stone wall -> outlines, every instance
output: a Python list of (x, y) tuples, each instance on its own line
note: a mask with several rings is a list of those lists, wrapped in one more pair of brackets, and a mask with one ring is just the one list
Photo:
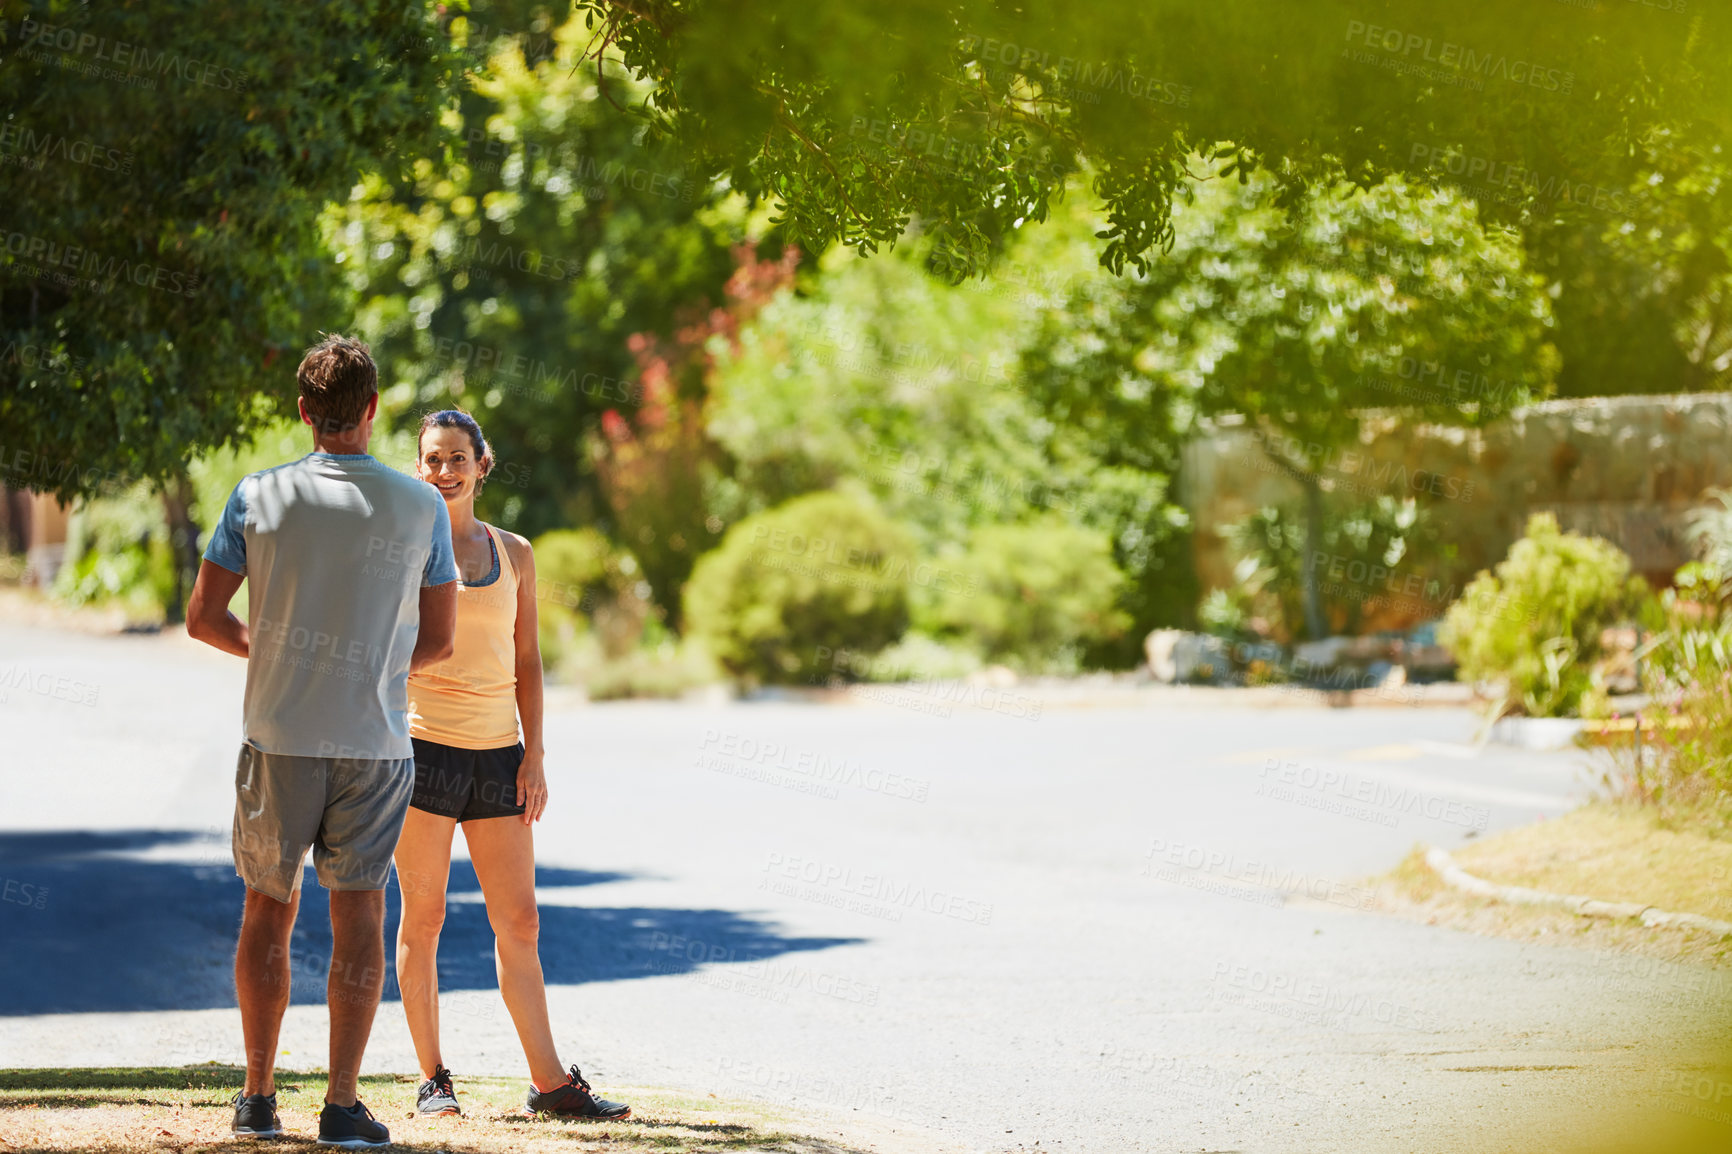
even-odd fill
[(25, 560), (24, 583), (45, 586), (50, 584), (64, 562), (71, 508), (46, 494), (9, 490), (0, 485), (0, 555), (22, 551)]
[[(1446, 542), (1458, 550), (1454, 562), (1414, 557), (1380, 580), (1397, 595), (1375, 626), (1392, 629), (1440, 615), (1447, 606), (1440, 592), (1502, 559), (1532, 512), (1552, 511), (1565, 529), (1606, 537), (1630, 554), (1635, 570), (1660, 585), (1690, 556), (1684, 532), (1688, 513), (1702, 505), (1706, 489), (1732, 486), (1732, 393), (1557, 400), (1525, 408), (1481, 431), (1413, 424), (1391, 415), (1367, 414), (1359, 445), (1330, 459), (1323, 476), (1332, 501), (1366, 501), (1380, 494), (1411, 495), (1427, 505)], [(1181, 497), (1194, 518), (1196, 567), (1204, 590), (1231, 586), (1233, 557), (1225, 534), (1231, 525), (1264, 505), (1299, 505), (1302, 490), (1266, 452), (1258, 436), (1244, 426), (1218, 425), (1188, 445), (1181, 475)]]

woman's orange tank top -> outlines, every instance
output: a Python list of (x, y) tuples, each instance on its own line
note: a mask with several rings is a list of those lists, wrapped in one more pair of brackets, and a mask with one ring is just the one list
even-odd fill
[(410, 736), (464, 749), (492, 749), (516, 745), (519, 739), (515, 694), (515, 632), (518, 580), (507, 551), (495, 528), (484, 524), (495, 559), (496, 578), (477, 585), (458, 584), (454, 651), (450, 657), (409, 676), (408, 724)]

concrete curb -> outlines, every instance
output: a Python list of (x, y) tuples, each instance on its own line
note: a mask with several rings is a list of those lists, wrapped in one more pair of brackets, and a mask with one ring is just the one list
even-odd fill
[(1550, 752), (1570, 749), (1575, 745), (1576, 739), (1584, 730), (1585, 722), (1578, 718), (1537, 718), (1510, 716), (1501, 718), (1492, 725), (1488, 739), (1495, 743), (1540, 752)]
[(1457, 890), (1504, 902), (1561, 909), (1581, 915), (1623, 919), (1638, 919), (1644, 926), (1696, 929), (1720, 936), (1732, 936), (1732, 924), (1696, 914), (1669, 912), (1636, 903), (1608, 902), (1580, 896), (1560, 894), (1523, 887), (1496, 884), (1474, 876), (1461, 869), (1448, 852), (1436, 847), (1428, 847), (1424, 855), (1427, 865), (1448, 885)]
[(978, 709), (983, 695), (991, 712), (993, 703), (1010, 703), (1011, 708), (1039, 706), (1043, 710), (1100, 708), (1247, 709), (1294, 708), (1298, 709), (1403, 707), (1424, 708), (1462, 708), (1473, 704), (1472, 686), (1449, 682), (1355, 689), (1334, 689), (1291, 684), (1252, 687), (1148, 682), (1116, 683), (1107, 678), (1087, 676), (1075, 679), (1026, 678), (1011, 685), (980, 685), (957, 679), (895, 683), (854, 683), (833, 691), (795, 688), (792, 693), (814, 695), (800, 700), (839, 702), (852, 705), (928, 703)]

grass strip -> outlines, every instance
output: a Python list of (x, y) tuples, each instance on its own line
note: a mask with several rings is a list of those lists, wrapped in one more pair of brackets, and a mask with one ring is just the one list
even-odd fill
[[(813, 1133), (823, 1126), (765, 1104), (640, 1087), (598, 1086), (598, 1092), (633, 1105), (633, 1118), (622, 1122), (594, 1123), (525, 1114), (523, 1079), (465, 1078), (457, 1083), (463, 1116), (424, 1119), (414, 1115), (417, 1078), (405, 1075), (371, 1075), (361, 1079), (360, 1097), (391, 1131), (394, 1149), (461, 1154), (567, 1154), (577, 1151), (653, 1151), (672, 1154), (737, 1152), (791, 1154), (864, 1154), (857, 1146)], [(212, 1064), (187, 1067), (82, 1069), (56, 1068), (0, 1070), (0, 1153), (75, 1152), (125, 1154), (196, 1149), (231, 1154), (314, 1149), (325, 1083), (322, 1073), (281, 1071), (277, 1076), (278, 1111), (288, 1135), (272, 1144), (231, 1137), (232, 1095), (243, 1085), (243, 1069)]]

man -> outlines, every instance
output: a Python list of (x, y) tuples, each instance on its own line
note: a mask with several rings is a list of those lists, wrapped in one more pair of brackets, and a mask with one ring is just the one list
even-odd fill
[[(331, 335), (308, 352), (298, 371), (300, 416), (314, 431), (314, 452), (294, 462), (247, 476), (237, 485), (209, 542), (187, 610), (189, 635), (248, 661), (233, 840), (236, 870), (248, 887), (234, 970), (247, 1056), (246, 1086), (235, 1097), (234, 1135), (273, 1138), (283, 1133), (275, 1106), (274, 1069), (280, 1026), (290, 996), (290, 937), (298, 908), (304, 858), (311, 847), (318, 879), (329, 891), (333, 947), (327, 989), (330, 1030), (329, 1077), (318, 1142), (349, 1147), (385, 1145), (390, 1135), (357, 1098), (357, 1077), (384, 980), (384, 888), (413, 787), (414, 765), (406, 718), (408, 673), (449, 656), (453, 646), (457, 580), (446, 507), (433, 488), (387, 467), (366, 453), (378, 404), (377, 371), (365, 344)], [(227, 607), (244, 579), (249, 584), (245, 625)]]

